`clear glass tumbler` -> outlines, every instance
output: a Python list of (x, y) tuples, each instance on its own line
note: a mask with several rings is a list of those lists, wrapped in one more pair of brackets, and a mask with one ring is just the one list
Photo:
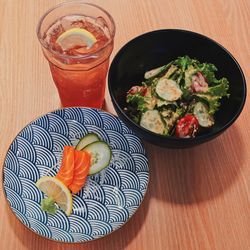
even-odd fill
[(75, 1), (60, 4), (49, 10), (42, 16), (37, 27), (37, 35), (42, 47), (44, 55), (48, 60), (53, 79), (58, 90), (62, 106), (64, 107), (75, 106), (81, 106), (99, 108), (103, 107), (105, 93), (106, 81), (106, 77), (109, 65), (109, 60), (113, 47), (115, 31), (115, 25), (113, 19), (107, 11), (95, 5), (81, 1)]

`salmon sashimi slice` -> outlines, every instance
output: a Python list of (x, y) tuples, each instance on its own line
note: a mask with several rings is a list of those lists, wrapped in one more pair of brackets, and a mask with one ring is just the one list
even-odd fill
[(69, 186), (68, 186), (71, 191), (75, 194), (79, 192), (84, 185), (87, 179), (89, 172), (91, 161), (91, 157), (89, 153), (85, 151), (81, 151), (75, 150), (74, 153), (74, 165), (75, 163), (74, 169), (73, 180)]
[(74, 147), (70, 146), (65, 146), (63, 152), (62, 161), (60, 169), (56, 176), (56, 178), (60, 180), (67, 186), (68, 186), (72, 183), (74, 174), (74, 151), (75, 151)]

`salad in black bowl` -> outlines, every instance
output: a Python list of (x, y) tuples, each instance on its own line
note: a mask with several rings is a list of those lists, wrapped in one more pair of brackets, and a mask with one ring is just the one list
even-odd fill
[(138, 85), (133, 85), (127, 93), (126, 99), (127, 105), (124, 110), (130, 118), (142, 127), (155, 133), (167, 136), (174, 136), (184, 138), (194, 137), (201, 133), (206, 133), (207, 128), (211, 128), (215, 122), (214, 115), (219, 108), (221, 98), (225, 97), (229, 97), (228, 91), (229, 85), (228, 79), (224, 77), (217, 79), (215, 75), (217, 69), (215, 65), (210, 63), (201, 63), (197, 60), (187, 56), (183, 56), (176, 59), (163, 66), (145, 72), (144, 77), (144, 81)]
[(194, 146), (211, 140), (219, 135), (232, 125), (239, 116), (244, 106), (246, 98), (246, 84), (244, 75), (236, 59), (222, 46), (208, 37), (191, 31), (171, 29), (153, 31), (139, 36), (124, 45), (114, 58), (111, 64), (108, 77), (108, 86), (112, 102), (118, 115), (130, 129), (143, 139), (159, 146), (171, 148), (181, 148)]

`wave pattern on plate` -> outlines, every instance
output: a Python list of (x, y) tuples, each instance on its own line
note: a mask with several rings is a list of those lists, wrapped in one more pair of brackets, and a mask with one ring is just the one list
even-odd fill
[(19, 165), (17, 157), (13, 151), (11, 150), (9, 150), (6, 156), (6, 157), (4, 165), (5, 169), (10, 169), (13, 173), (17, 175), (19, 172)]
[(25, 198), (23, 198), (24, 202), (26, 206), (26, 212), (25, 214), (27, 218), (31, 218), (35, 219), (44, 224), (48, 223), (47, 222), (47, 216), (45, 212), (41, 211), (40, 204), (32, 200)]
[(111, 231), (112, 233), (112, 228), (110, 224), (107, 222), (99, 220), (91, 220), (90, 218), (89, 222), (91, 226), (92, 230), (92, 234), (93, 238), (98, 238), (102, 235), (105, 235), (110, 233)]
[(116, 205), (118, 207), (125, 207), (126, 203), (126, 198), (122, 190), (115, 186), (107, 185), (103, 185), (103, 188), (105, 192), (106, 197), (105, 202), (106, 205)]
[(19, 157), (18, 158), (19, 166), (20, 168), (19, 173), (19, 177), (23, 177), (32, 180), (34, 182), (36, 182), (39, 178), (39, 172), (34, 163), (33, 163), (27, 159)]
[(69, 138), (71, 142), (74, 141), (78, 140), (88, 133), (88, 131), (86, 127), (82, 124), (74, 120), (66, 120), (69, 130)]
[(71, 143), (68, 137), (65, 136), (59, 133), (55, 132), (52, 132), (50, 133), (53, 141), (53, 152), (57, 152), (62, 151), (64, 146), (67, 145), (71, 145)]
[(44, 237), (51, 238), (52, 236), (50, 229), (43, 223), (36, 219), (31, 217), (27, 217), (28, 220), (30, 224), (31, 229), (37, 233), (44, 236)]
[(49, 166), (54, 166), (52, 165), (56, 164), (56, 158), (54, 154), (49, 150), (45, 147), (38, 145), (34, 145), (34, 148), (37, 154), (36, 163), (36, 164), (40, 165)]
[(26, 139), (27, 141), (32, 142), (33, 138), (33, 130), (31, 126), (27, 126), (29, 127), (25, 127), (20, 133), (19, 136), (20, 136)]
[(128, 208), (134, 206), (138, 206), (142, 200), (143, 197), (140, 191), (135, 189), (124, 189), (123, 191), (126, 197), (126, 208)]
[(26, 210), (26, 206), (23, 199), (22, 198), (19, 194), (10, 188), (6, 186), (5, 185), (5, 190), (7, 198), (7, 199), (9, 202), (11, 206), (12, 207), (24, 214), (25, 214)]
[(71, 109), (65, 109), (64, 118), (68, 120), (71, 120), (76, 121), (82, 124), (84, 124), (84, 116), (81, 108), (75, 108)]
[(94, 238), (89, 235), (84, 234), (80, 233), (76, 233), (72, 232), (71, 234), (74, 240), (74, 242), (84, 242), (94, 240), (92, 239)]
[(20, 181), (23, 189), (22, 193), (22, 197), (25, 198), (32, 200), (36, 200), (35, 201), (40, 203), (43, 197), (42, 192), (35, 186), (33, 181), (27, 178), (20, 177)]
[(45, 147), (46, 148), (51, 151), (53, 148), (53, 142), (52, 138), (50, 134), (47, 130), (40, 126), (33, 124), (30, 126), (34, 132), (33, 133), (33, 144), (34, 144)]
[[(22, 223), (40, 235), (55, 240), (66, 242), (84, 242), (102, 237), (121, 227), (134, 213), (141, 203), (147, 188), (149, 176), (148, 163), (144, 150), (138, 137), (118, 118), (101, 110), (86, 108), (67, 108), (52, 112), (37, 119), (28, 125), (19, 133), (10, 146), (5, 159), (3, 173), (3, 183), (8, 202), (12, 210)], [(73, 213), (68, 217), (59, 209), (55, 215), (46, 214), (41, 208), (40, 203), (44, 195), (35, 185), (36, 181), (44, 175), (55, 176), (59, 168), (64, 145), (76, 145), (83, 134), (94, 132), (103, 140), (109, 143), (112, 151), (112, 160), (108, 168), (93, 176), (89, 176), (85, 187), (77, 194), (73, 196)]]
[(119, 132), (121, 134), (123, 131), (123, 129), (121, 121), (116, 117), (108, 113), (103, 112), (99, 114), (102, 118), (104, 127), (104, 131), (105, 129)]
[(100, 128), (103, 128), (104, 126), (103, 121), (98, 110), (94, 109), (82, 109), (82, 111), (84, 115), (84, 124), (87, 125), (94, 125)]
[(140, 188), (139, 184), (140, 185), (138, 176), (134, 173), (125, 169), (121, 169), (120, 171), (119, 169), (119, 175), (121, 176), (122, 182), (122, 189), (133, 189), (137, 190), (141, 189)]
[(109, 138), (110, 143), (110, 147), (113, 149), (122, 149), (124, 151), (129, 152), (130, 150), (130, 146), (126, 138), (124, 135), (116, 131), (106, 129), (105, 131), (107, 134)]
[(112, 157), (111, 162), (115, 169), (119, 170), (120, 169), (127, 169), (133, 172), (137, 171), (136, 170), (135, 159), (134, 159), (132, 154), (123, 150), (116, 149), (112, 149)]
[(56, 132), (65, 136), (69, 135), (68, 134), (68, 127), (66, 121), (60, 116), (54, 113), (50, 113), (49, 115), (48, 113), (49, 123), (50, 125), (48, 131), (51, 132)]
[(48, 131), (49, 130), (50, 122), (49, 124), (49, 119), (47, 115), (44, 116), (39, 118), (33, 122), (32, 123), (32, 124), (37, 125), (43, 128)]
[(139, 138), (134, 135), (130, 134), (124, 134), (124, 135), (128, 142), (130, 147), (130, 152), (133, 153), (138, 153), (144, 155), (145, 153), (145, 151), (143, 147), (141, 147), (141, 143)]
[(110, 215), (108, 210), (106, 206), (99, 202), (95, 200), (91, 199), (85, 199), (86, 204), (88, 209), (88, 220), (97, 220), (104, 221), (108, 222), (109, 221), (109, 217)]
[(22, 187), (21, 183), (17, 175), (9, 169), (6, 172), (5, 170), (5, 175), (4, 186), (8, 187), (8, 188), (12, 189), (12, 190), (20, 195), (21, 195), (23, 191), (21, 187)]
[[(87, 235), (91, 235), (92, 231), (92, 229), (90, 223), (87, 221), (89, 220), (83, 219), (81, 216), (73, 215), (69, 217), (70, 224), (71, 226), (69, 232), (70, 230), (70, 233), (74, 232), (75, 233), (81, 233)], [(81, 221), (81, 223), (78, 222)]]
[(129, 217), (129, 213), (127, 209), (123, 207), (118, 207), (115, 205), (107, 205), (107, 207), (110, 213), (110, 216), (109, 223), (119, 222), (123, 222), (127, 221), (127, 220)]
[(144, 171), (145, 173), (148, 169), (148, 160), (144, 157), (141, 155), (143, 154), (133, 153), (133, 158), (135, 162), (136, 170), (138, 172)]
[(21, 157), (26, 159), (30, 161), (31, 162), (35, 163), (36, 159), (36, 153), (34, 148), (31, 142), (24, 138), (20, 136), (17, 136), (17, 142), (18, 148), (16, 154), (17, 157)]
[(140, 185), (140, 189), (143, 194), (145, 194), (147, 188), (148, 180), (148, 173), (146, 172), (137, 172), (137, 175), (139, 179)]
[(90, 199), (94, 200), (103, 204), (105, 203), (105, 194), (101, 186), (97, 183), (89, 178), (88, 178), (84, 187), (79, 193), (79, 196), (82, 197), (84, 198), (82, 199)]
[(51, 226), (55, 228), (60, 228), (66, 230), (64, 231), (69, 231), (70, 227), (70, 223), (68, 218), (65, 214), (65, 213), (58, 209), (55, 215), (48, 215), (48, 219), (47, 226)]
[(63, 229), (62, 229), (55, 227), (49, 226), (49, 230), (51, 231), (53, 239), (58, 241), (67, 242), (73, 242), (73, 238), (72, 235)]
[(112, 164), (105, 172), (105, 178), (101, 179), (100, 180), (101, 184), (107, 184), (120, 188), (121, 186), (121, 177), (116, 169), (112, 167)]

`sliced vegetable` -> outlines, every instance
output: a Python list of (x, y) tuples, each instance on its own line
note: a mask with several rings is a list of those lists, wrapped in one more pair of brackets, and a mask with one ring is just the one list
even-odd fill
[(56, 178), (60, 180), (67, 186), (69, 186), (73, 180), (74, 168), (74, 147), (70, 146), (65, 146), (63, 152), (62, 161), (60, 169), (56, 176)]
[(155, 77), (161, 73), (163, 73), (168, 67), (168, 65), (164, 65), (164, 66), (159, 67), (146, 72), (144, 75), (145, 80), (146, 79), (149, 79), (153, 77)]
[(167, 71), (163, 77), (165, 78), (169, 78), (175, 71), (177, 71), (178, 68), (174, 65), (171, 65), (169, 69)]
[(195, 137), (196, 134), (198, 130), (199, 124), (198, 126), (198, 121), (196, 117), (190, 114), (187, 114), (177, 122), (176, 131), (176, 136), (179, 137), (184, 138)]
[(212, 116), (208, 114), (208, 106), (201, 102), (197, 102), (194, 107), (194, 114), (198, 120), (200, 126), (205, 127), (210, 127), (214, 125), (214, 120)]
[(182, 92), (179, 86), (174, 80), (163, 78), (161, 78), (158, 82), (156, 86), (156, 92), (159, 97), (167, 101), (174, 101), (180, 98), (182, 94)]
[(86, 135), (82, 138), (80, 140), (76, 146), (75, 150), (76, 149), (77, 150), (81, 150), (89, 144), (95, 142), (95, 141), (99, 141), (101, 139), (94, 133), (90, 133)]
[(210, 115), (213, 115), (217, 110), (218, 112), (218, 110), (220, 106), (220, 101), (221, 97), (217, 96), (213, 96), (209, 94), (205, 93), (206, 94), (200, 93), (196, 93), (195, 96), (199, 97), (199, 99), (208, 103), (209, 110), (208, 111)]
[(97, 141), (99, 142), (94, 142), (88, 145), (84, 148), (84, 151), (88, 152), (90, 154), (91, 158), (90, 168), (89, 173), (91, 175), (95, 174), (99, 172), (108, 166), (110, 162), (112, 154), (109, 146), (106, 142), (102, 141)]
[(142, 114), (142, 115), (140, 123), (141, 126), (153, 132), (158, 134), (162, 134), (164, 133), (164, 129), (165, 127), (161, 117), (158, 111), (156, 110), (149, 110)]
[(87, 177), (89, 173), (90, 165), (90, 161), (91, 157), (89, 153), (83, 150), (84, 151), (81, 151), (75, 150), (74, 155), (74, 172), (73, 179), (72, 183), (68, 186), (71, 191), (75, 194), (79, 192), (84, 185), (86, 181)]

